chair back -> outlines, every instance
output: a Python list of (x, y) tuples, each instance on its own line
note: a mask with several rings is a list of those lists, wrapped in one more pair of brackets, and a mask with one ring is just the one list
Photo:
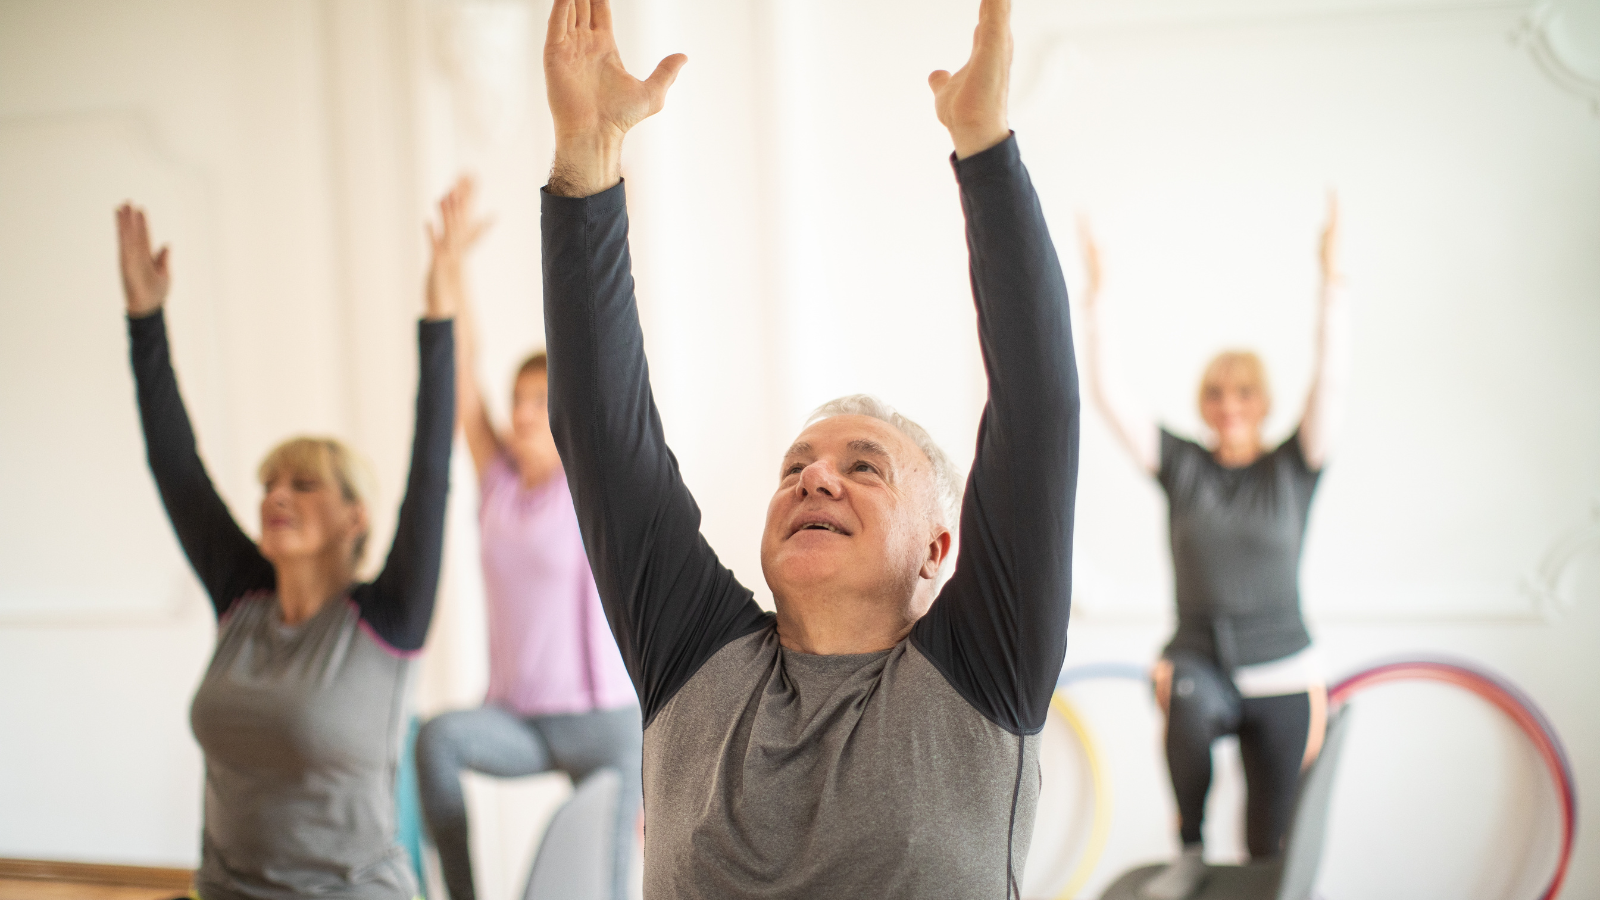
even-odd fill
[(1324, 850), (1334, 783), (1346, 739), (1351, 727), (1353, 706), (1347, 704), (1329, 720), (1321, 752), (1300, 786), (1282, 860), (1283, 869), (1275, 900), (1312, 900)]

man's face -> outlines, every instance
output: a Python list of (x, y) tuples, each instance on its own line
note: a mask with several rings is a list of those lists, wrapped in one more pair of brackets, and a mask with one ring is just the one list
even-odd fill
[(803, 431), (781, 461), (778, 488), (769, 505), (761, 552), (763, 571), (778, 603), (819, 595), (863, 597), (870, 601), (905, 604), (911, 621), (923, 614), (933, 595), (931, 587), (949, 543), (947, 528), (940, 524), (931, 462), (911, 440), (887, 423), (867, 416), (841, 415), (821, 420)]

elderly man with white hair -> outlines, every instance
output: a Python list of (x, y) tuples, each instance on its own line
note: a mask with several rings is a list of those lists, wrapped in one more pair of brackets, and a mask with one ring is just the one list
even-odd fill
[[(970, 60), (961, 70), (930, 75), (937, 115), (953, 139), (989, 393), (963, 501), (956, 503), (957, 474), (922, 429), (871, 398), (844, 398), (821, 408), (781, 459), (761, 545), (763, 571), (776, 603), (776, 615), (762, 611), (699, 534), (700, 514), (665, 443), (649, 382), (630, 269), (619, 148), (628, 129), (659, 109), (685, 57), (670, 56), (643, 82), (628, 75), (617, 55), (605, 0), (556, 0), (545, 51), (545, 71), (558, 145), (543, 200), (543, 256), (551, 420), (606, 613), (644, 708), (645, 895), (652, 898), (791, 897), (1000, 897), (1018, 894), (1039, 791), (1039, 736), (1066, 647), (1080, 404), (1064, 282), (1039, 205), (1004, 114), (1012, 44), (1007, 0), (983, 0)], [(961, 541), (953, 572), (941, 583), (959, 514)]]

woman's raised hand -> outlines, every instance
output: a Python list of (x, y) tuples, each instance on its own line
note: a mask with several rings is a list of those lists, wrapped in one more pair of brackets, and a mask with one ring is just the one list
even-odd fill
[(688, 57), (678, 53), (664, 58), (649, 77), (642, 81), (631, 76), (622, 64), (614, 38), (609, 0), (555, 0), (549, 21), (544, 62), (548, 99), (554, 123), (556, 155), (548, 191), (562, 196), (584, 197), (610, 188), (620, 180), (621, 141), (628, 130), (663, 107), (666, 94)]
[(426, 289), (425, 317), (432, 321), (453, 318), (466, 304), (463, 270), (465, 256), (489, 227), (489, 220), (474, 218), (475, 182), (468, 176), (462, 175), (439, 203), (439, 227), (429, 222), (426, 229), (431, 249), (431, 260)]
[(1327, 218), (1321, 238), (1319, 250), (1319, 257), (1323, 280), (1327, 285), (1342, 282), (1343, 274), (1339, 264), (1340, 235), (1338, 194), (1331, 188), (1328, 193), (1328, 209)]
[(929, 83), (934, 93), (936, 113), (940, 122), (950, 131), (958, 158), (965, 158), (1002, 142), (1009, 135), (1006, 108), (1013, 44), (1009, 26), (1010, 0), (982, 0), (971, 55), (965, 65), (953, 74), (941, 69), (930, 74)]
[(152, 255), (148, 226), (144, 211), (127, 202), (116, 209), (120, 270), (125, 296), (127, 314), (134, 319), (148, 316), (161, 309), (167, 297), (170, 286), (169, 247), (165, 246)]
[(1086, 279), (1085, 294), (1085, 305), (1092, 309), (1098, 302), (1101, 289), (1103, 272), (1100, 254), (1087, 216), (1079, 214), (1078, 219), (1078, 230), (1081, 240)]

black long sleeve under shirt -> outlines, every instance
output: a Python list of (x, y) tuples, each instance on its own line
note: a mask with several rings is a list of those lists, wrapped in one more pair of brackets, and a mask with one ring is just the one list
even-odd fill
[(719, 561), (699, 532), (700, 514), (666, 445), (651, 391), (631, 279), (623, 186), (581, 200), (543, 195), (543, 243), (551, 418), (607, 616), (640, 696), (645, 717), (646, 893), (649, 897), (1002, 897), (1019, 885), (1038, 792), (1037, 740), (1065, 651), (1080, 405), (1064, 283), (1042, 212), (1012, 137), (955, 165), (966, 220), (972, 285), (990, 390), (961, 512), (960, 549), (954, 574), (905, 642), (880, 653), (822, 657), (783, 649), (773, 619)]

